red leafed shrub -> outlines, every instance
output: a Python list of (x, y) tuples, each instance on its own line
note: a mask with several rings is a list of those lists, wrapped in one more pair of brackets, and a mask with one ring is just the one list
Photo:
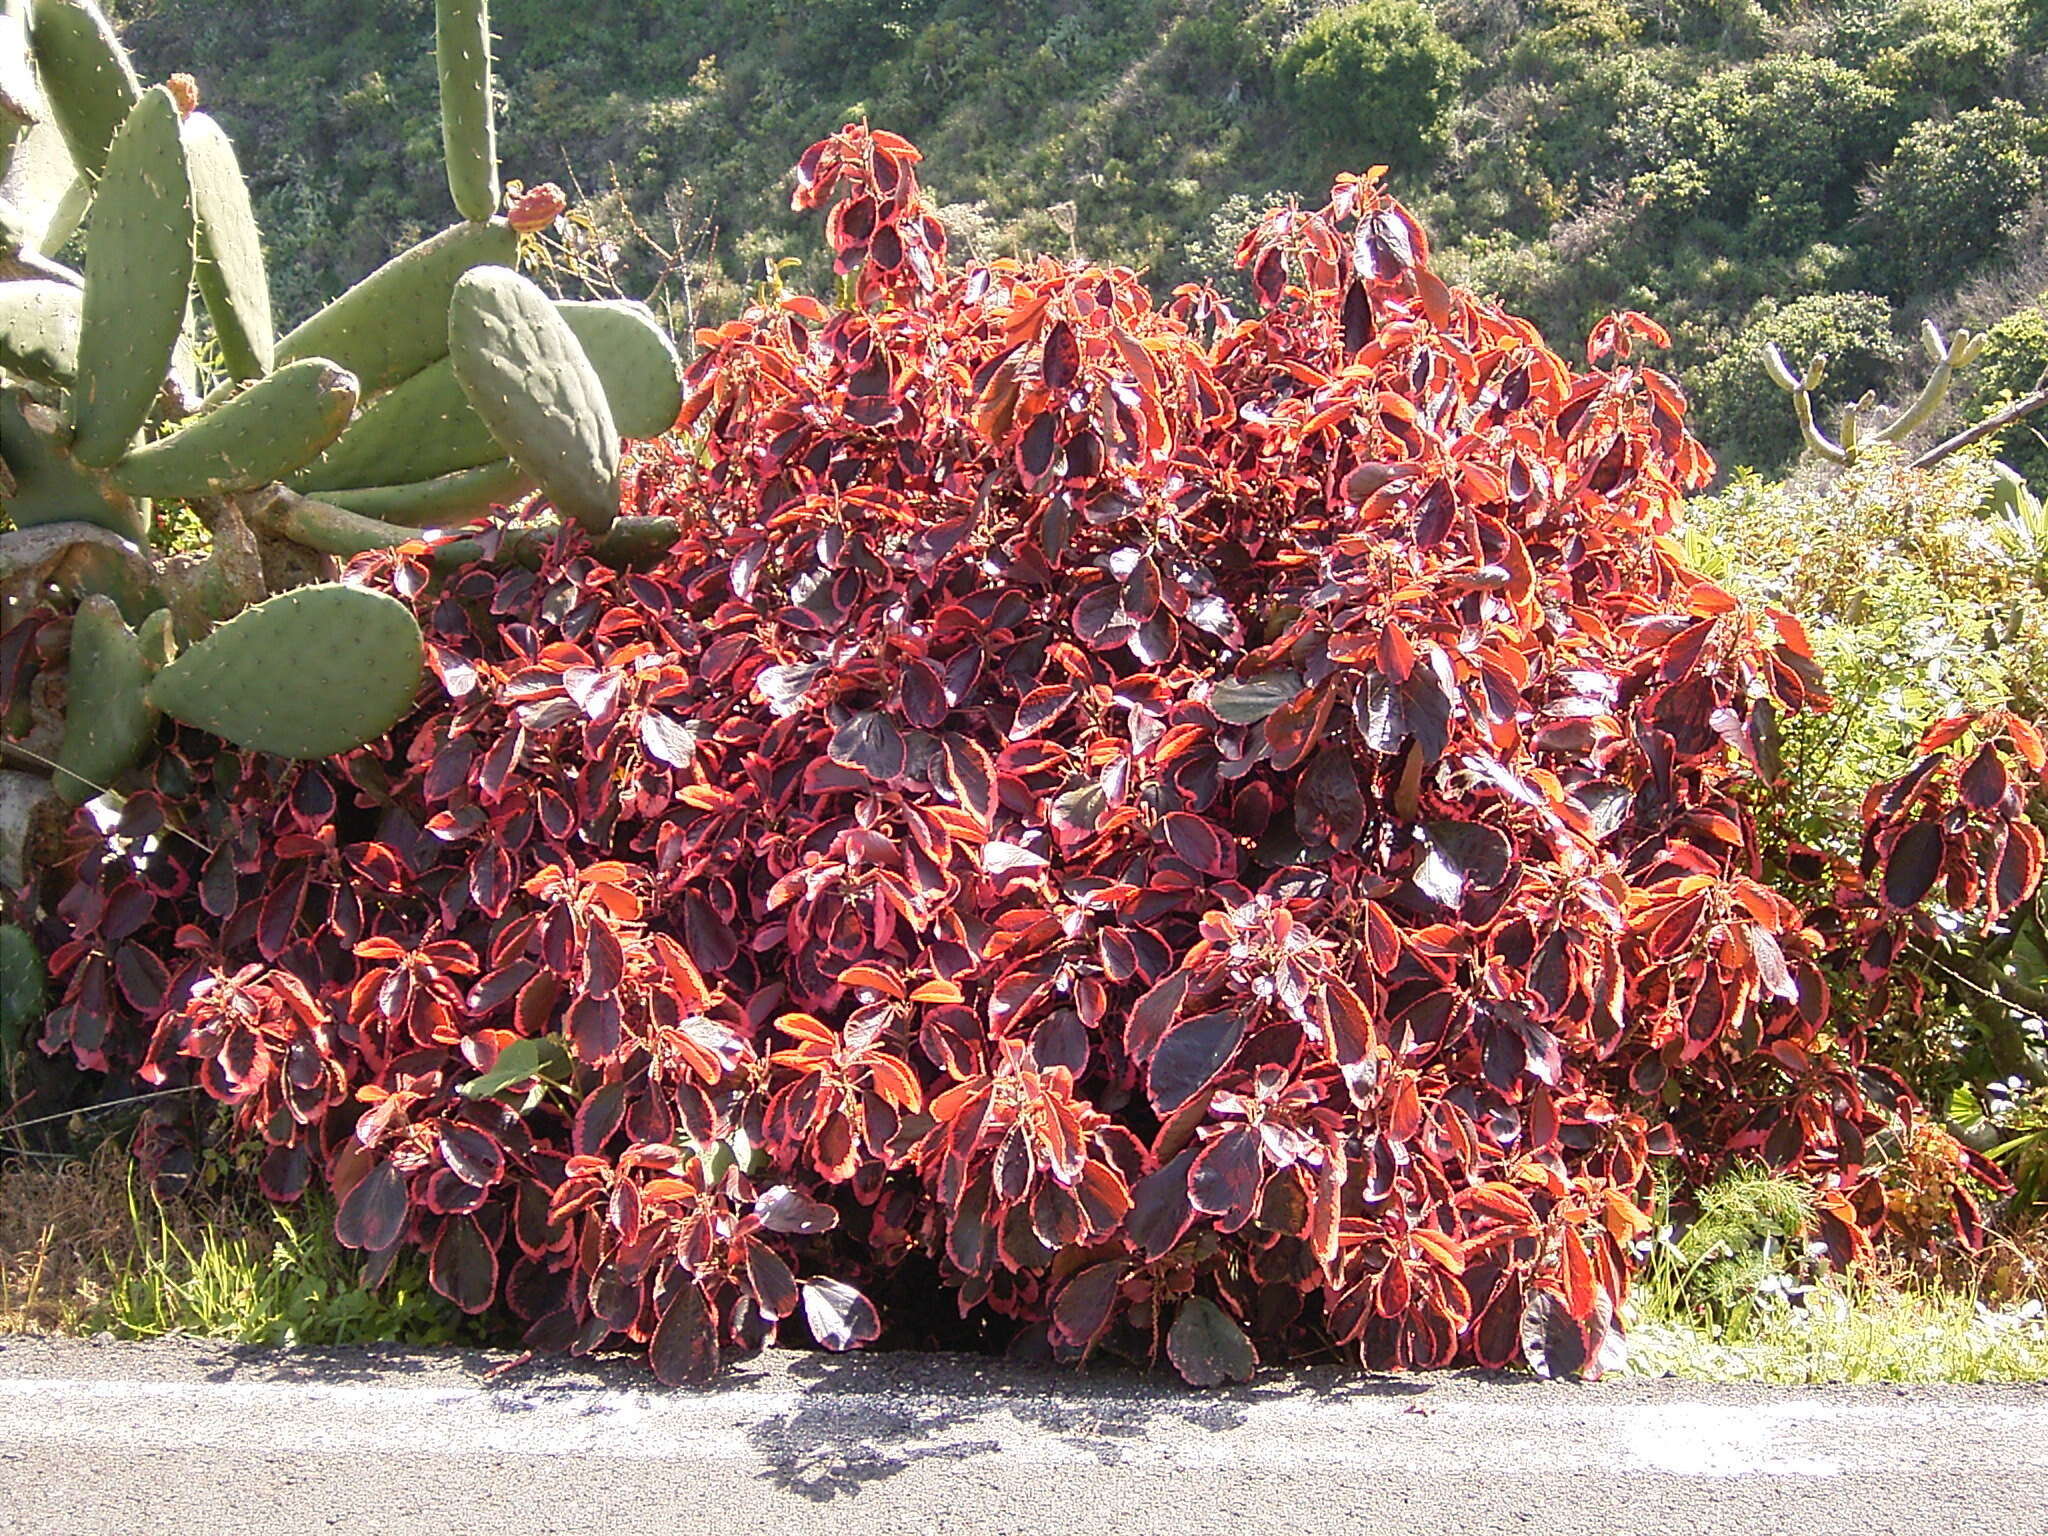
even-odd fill
[(320, 1180), (338, 1197), (337, 1233), (378, 1271), (408, 1244), (428, 1252), (434, 1285), (470, 1311), (503, 1306), (541, 1347), (646, 1346), (663, 1380), (698, 1377), (795, 1316), (828, 1348), (932, 1336), (938, 1298), (1032, 1350), (1167, 1357), (1197, 1382), (1338, 1344), (1374, 1368), (1528, 1361), (1547, 1372), (1597, 1371), (1610, 1356), (1653, 1153), (1700, 1170), (1762, 1156), (1822, 1190), (1823, 1237), (1845, 1257), (1884, 1214), (1869, 1143), (1911, 1105), (1896, 1080), (1861, 1065), (1854, 1017), (1829, 1015), (1828, 956), (1879, 949), (1936, 878), (2032, 887), (2041, 855), (1991, 748), (1953, 779), (1921, 769), (1873, 805), (1870, 890), (1811, 920), (1769, 885), (1745, 800), (1773, 714), (1825, 702), (1797, 621), (1747, 609), (1685, 567), (1667, 533), (1682, 494), (1710, 473), (1674, 384), (1631, 355), (1661, 334), (1635, 314), (1603, 322), (1579, 371), (1518, 320), (1435, 277), (1423, 233), (1372, 177), (1342, 177), (1325, 208), (1271, 213), (1242, 248), (1262, 312), (1243, 318), (1199, 286), (1155, 305), (1134, 274), (1045, 260), (952, 266), (903, 140), (850, 127), (803, 157), (795, 201), (822, 207), (853, 308), (791, 297), (701, 336), (678, 437), (632, 467), (626, 509), (680, 519), (676, 546), (648, 570), (607, 569), (572, 535), (529, 566), (483, 561), (437, 577), (421, 545), (355, 569), (411, 601), (429, 634), (432, 675), (417, 713), (381, 749), (294, 770), (181, 734), (115, 837), (80, 836), (47, 1048), (203, 1088), (266, 1145), (264, 1188), (285, 1201)]

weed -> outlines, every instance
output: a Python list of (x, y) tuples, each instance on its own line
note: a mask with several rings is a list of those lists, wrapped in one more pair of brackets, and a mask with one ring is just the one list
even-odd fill
[(19, 1162), (0, 1171), (0, 1332), (108, 1332), (127, 1338), (191, 1335), (250, 1344), (316, 1346), (385, 1341), (422, 1345), (452, 1343), (473, 1338), (474, 1328), (427, 1286), (423, 1264), (402, 1265), (374, 1292), (361, 1286), (355, 1260), (331, 1240), (331, 1212), (311, 1200), (299, 1209), (248, 1208), (212, 1196), (160, 1199), (137, 1181), (122, 1150), (110, 1144), (91, 1160), (48, 1167)]

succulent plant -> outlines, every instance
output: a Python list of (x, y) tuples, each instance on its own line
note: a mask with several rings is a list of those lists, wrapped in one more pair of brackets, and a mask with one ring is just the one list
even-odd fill
[[(0, 625), (53, 590), (74, 605), (67, 713), (46, 793), (74, 803), (117, 784), (152, 747), (160, 714), (216, 732), (246, 749), (319, 757), (376, 739), (403, 713), (420, 676), (418, 629), (399, 605), (333, 581), (332, 560), (478, 520), (543, 490), (563, 516), (600, 535), (615, 521), (621, 436), (655, 437), (673, 425), (681, 404), (681, 367), (673, 344), (644, 306), (555, 301), (516, 272), (522, 229), (503, 218), (492, 114), (489, 24), (485, 0), (438, 0), (437, 35), (448, 181), (460, 220), (395, 257), (283, 337), (275, 334), (260, 235), (234, 148), (187, 76), (145, 85), (96, 0), (0, 0), (0, 508), (15, 527), (0, 534)], [(164, 556), (151, 549), (152, 516), (161, 503), (188, 504), (211, 531), (208, 554)], [(202, 397), (194, 359), (202, 310), (226, 377)], [(459, 547), (523, 560), (539, 536), (529, 529)], [(23, 832), (0, 825), (0, 885), (21, 862)], [(620, 532), (622, 550), (659, 542), (665, 529), (640, 521)], [(83, 271), (59, 259), (82, 230)]]

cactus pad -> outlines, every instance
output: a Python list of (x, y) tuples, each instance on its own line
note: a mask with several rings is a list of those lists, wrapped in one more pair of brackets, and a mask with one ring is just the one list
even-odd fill
[(471, 404), (513, 461), (533, 476), (561, 512), (595, 535), (610, 527), (617, 514), (620, 441), (603, 386), (573, 330), (538, 285), (508, 269), (488, 268), (467, 273), (456, 285), (448, 316), (450, 357)]
[(355, 377), (329, 361), (315, 358), (287, 364), (212, 411), (197, 417), (177, 431), (129, 455), (111, 472), (115, 487), (131, 494), (170, 498), (219, 495), (248, 490), (273, 482), (309, 461), (341, 432), (354, 410), (358, 395)]
[(55, 791), (71, 805), (96, 797), (142, 758), (156, 731), (156, 712), (145, 698), (150, 669), (137, 636), (126, 626), (113, 599), (97, 594), (84, 599), (73, 618), (64, 737), (56, 759)]
[(421, 530), (365, 517), (321, 500), (303, 497), (282, 488), (256, 515), (256, 526), (311, 550), (330, 555), (348, 557), (371, 550), (389, 548), (422, 538)]
[(79, 288), (46, 278), (0, 283), (0, 367), (33, 381), (67, 388), (76, 378), (82, 296)]
[(0, 0), (0, 167), (4, 167), (16, 144), (47, 109), (33, 67), (28, 28), (29, 0)]
[(556, 305), (583, 346), (601, 380), (619, 432), (628, 439), (650, 439), (664, 434), (673, 427), (683, 402), (681, 361), (670, 337), (644, 305), (628, 301), (563, 302)]
[(454, 204), (466, 219), (480, 222), (492, 218), (500, 198), (493, 101), (491, 91), (491, 40), (487, 0), (438, 0), (436, 11), (436, 44), (447, 178)]
[(78, 388), (73, 392), (74, 454), (84, 464), (105, 467), (124, 455), (157, 400), (185, 321), (192, 270), (195, 219), (176, 106), (168, 90), (158, 86), (145, 93), (115, 138), (93, 208), (87, 236), (86, 284), (78, 353)]
[(0, 456), (14, 480), (14, 493), (0, 497), (0, 505), (19, 529), (60, 522), (83, 522), (105, 529), (141, 546), (147, 546), (150, 505), (114, 490), (104, 473), (85, 470), (23, 415), (23, 401), (16, 392), (0, 392)]
[(197, 280), (230, 374), (239, 379), (259, 378), (274, 366), (275, 336), (266, 268), (248, 189), (231, 141), (213, 118), (200, 111), (186, 116), (181, 129), (190, 173), (198, 233)]
[(392, 259), (279, 341), (275, 353), (279, 363), (317, 356), (331, 359), (356, 374), (366, 396), (393, 385), (448, 355), (447, 311), (451, 293), (462, 274), (479, 266), (506, 266), (517, 258), (517, 236), (503, 220), (453, 226)]
[(312, 493), (361, 486), (410, 483), (484, 465), (501, 458), (504, 453), (470, 405), (449, 360), (444, 358), (370, 401), (326, 455), (290, 480), (293, 488)]
[(93, 178), (104, 172), (112, 142), (142, 93), (139, 81), (105, 14), (93, 0), (33, 0), (30, 33), (34, 57), (52, 112), (76, 164)]
[(363, 488), (335, 489), (319, 493), (320, 500), (363, 517), (408, 528), (457, 527), (533, 492), (537, 484), (526, 472), (508, 460), (501, 459), (479, 467), (415, 483)]
[(165, 666), (150, 687), (150, 701), (172, 717), (215, 733), (246, 749), (302, 759), (325, 757), (364, 745), (390, 730), (412, 706), (422, 670), (423, 642), (413, 614), (396, 598), (356, 587), (328, 584), (293, 589), (246, 610)]

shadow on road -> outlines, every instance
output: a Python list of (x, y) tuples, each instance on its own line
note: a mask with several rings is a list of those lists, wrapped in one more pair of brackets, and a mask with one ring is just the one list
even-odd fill
[(1167, 1421), (1214, 1433), (1242, 1428), (1250, 1404), (1307, 1393), (1335, 1398), (1420, 1396), (1430, 1389), (1420, 1380), (1301, 1370), (1233, 1389), (1197, 1391), (1166, 1372), (1148, 1374), (1122, 1367), (1083, 1371), (972, 1357), (899, 1354), (844, 1356), (788, 1353), (774, 1368), (780, 1385), (800, 1392), (800, 1406), (753, 1424), (745, 1433), (767, 1466), (760, 1478), (819, 1504), (855, 1494), (922, 1461), (999, 1455), (1017, 1425), (1046, 1435), (1105, 1466), (1119, 1465)]

